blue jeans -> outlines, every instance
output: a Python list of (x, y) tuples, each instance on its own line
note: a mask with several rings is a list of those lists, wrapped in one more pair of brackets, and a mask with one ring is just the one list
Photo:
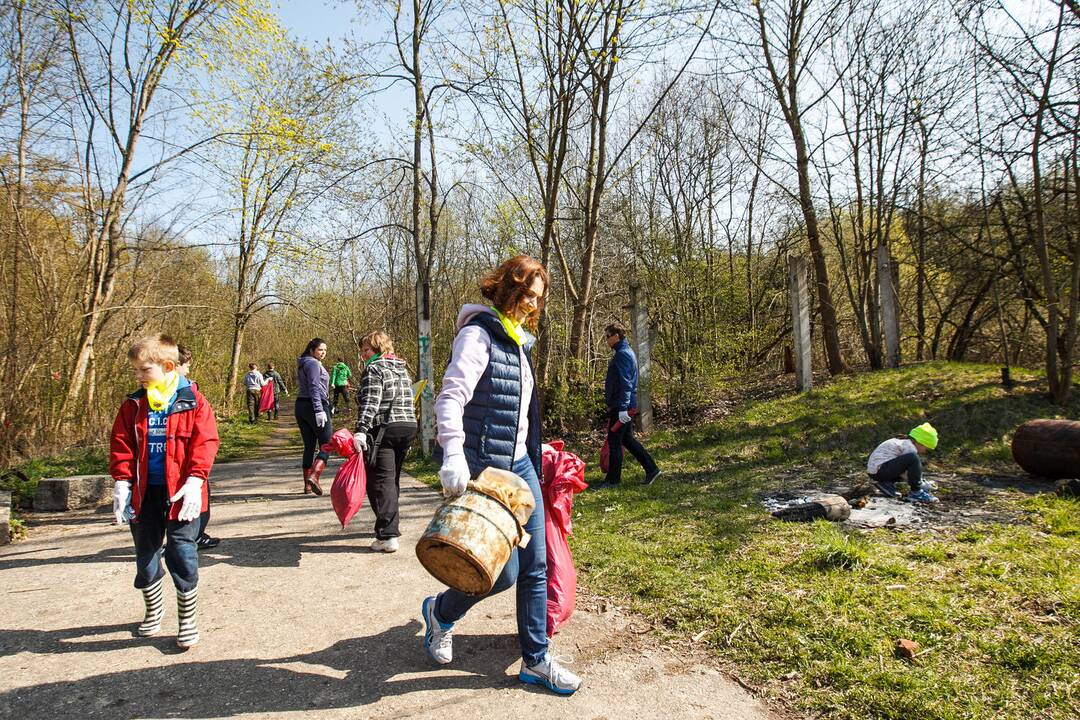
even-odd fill
[(444, 623), (454, 623), (461, 619), (473, 605), (512, 586), (517, 583), (517, 624), (522, 656), (527, 665), (535, 665), (542, 660), (548, 648), (546, 629), (547, 599), (546, 546), (544, 506), (539, 483), (534, 467), (527, 456), (514, 461), (512, 471), (526, 481), (534, 497), (535, 507), (524, 528), (532, 536), (527, 546), (515, 548), (490, 592), (484, 595), (469, 595), (453, 589), (448, 589), (437, 596), (434, 612), (437, 620)]
[(912, 489), (917, 491), (921, 485), (922, 470), (921, 459), (918, 454), (909, 452), (892, 459), (882, 464), (875, 475), (871, 475), (872, 480), (896, 483), (905, 472), (908, 481)]
[[(168, 520), (169, 506), (166, 485), (149, 485), (142, 503), (138, 517), (130, 525), (136, 552), (136, 575), (134, 586), (139, 589), (149, 587), (165, 574), (161, 561), (162, 555), (178, 591), (187, 592), (198, 586), (198, 556), (196, 542), (202, 525), (198, 519), (188, 522)], [(163, 550), (161, 542), (167, 539)]]

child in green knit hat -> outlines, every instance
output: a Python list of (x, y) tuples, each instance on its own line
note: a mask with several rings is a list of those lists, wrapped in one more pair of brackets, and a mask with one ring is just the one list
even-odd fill
[(897, 479), (906, 478), (911, 488), (906, 499), (912, 502), (935, 503), (938, 499), (929, 492), (929, 487), (922, 482), (922, 466), (921, 455), (936, 448), (938, 443), (938, 433), (930, 423), (924, 423), (910, 430), (908, 435), (889, 439), (883, 442), (871, 453), (867, 465), (867, 471), (871, 479), (882, 493), (888, 497), (897, 498), (900, 494), (896, 487)]

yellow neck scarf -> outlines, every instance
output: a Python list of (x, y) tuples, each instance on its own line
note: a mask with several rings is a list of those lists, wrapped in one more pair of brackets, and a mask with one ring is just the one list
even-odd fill
[(149, 384), (146, 389), (147, 391), (147, 397), (150, 407), (153, 411), (158, 412), (166, 408), (169, 402), (176, 392), (178, 386), (180, 375), (176, 371), (166, 373), (162, 381)]
[(505, 315), (497, 307), (492, 307), (498, 318), (509, 336), (521, 347), (525, 341), (525, 334), (521, 323)]

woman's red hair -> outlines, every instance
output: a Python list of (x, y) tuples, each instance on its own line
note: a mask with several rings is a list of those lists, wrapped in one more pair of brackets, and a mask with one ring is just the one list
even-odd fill
[(538, 299), (536, 309), (523, 320), (523, 324), (532, 330), (536, 329), (540, 313), (544, 306), (544, 299), (550, 285), (549, 275), (541, 263), (527, 255), (519, 255), (504, 262), (480, 281), (479, 285), (482, 295), (504, 314), (508, 315), (521, 304), (536, 278), (540, 278), (544, 285), (543, 295)]

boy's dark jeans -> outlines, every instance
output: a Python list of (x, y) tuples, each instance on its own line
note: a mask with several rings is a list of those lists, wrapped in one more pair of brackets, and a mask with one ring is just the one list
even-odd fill
[[(417, 433), (417, 424), (396, 423), (386, 426), (382, 439), (378, 447), (369, 447), (370, 456), (365, 456), (367, 484), (367, 493), (370, 505), (376, 516), (374, 531), (377, 539), (383, 540), (400, 536), (399, 517), (400, 475), (405, 455)], [(378, 429), (374, 427), (368, 435), (370, 444), (378, 435)]]
[(619, 420), (619, 411), (609, 409), (608, 420), (609, 468), (604, 481), (610, 483), (620, 483), (623, 460), (623, 447), (625, 447), (642, 466), (647, 476), (657, 472), (657, 466), (650, 454), (633, 435), (633, 423), (625, 423), (617, 430), (611, 431), (612, 426)]
[(922, 470), (921, 459), (917, 453), (906, 453), (883, 463), (879, 468), (876, 474), (870, 475), (871, 479), (878, 482), (886, 482), (895, 483), (906, 471), (908, 482), (913, 490), (919, 490), (922, 480)]
[[(139, 590), (150, 586), (164, 575), (165, 570), (162, 566), (162, 555), (178, 591), (187, 592), (198, 586), (198, 556), (196, 542), (201, 526), (200, 521), (181, 522), (167, 519), (170, 505), (167, 500), (167, 489), (165, 485), (149, 485), (142, 503), (139, 515), (130, 526), (135, 545), (137, 570), (134, 585)], [(163, 551), (162, 541), (166, 541)]]

